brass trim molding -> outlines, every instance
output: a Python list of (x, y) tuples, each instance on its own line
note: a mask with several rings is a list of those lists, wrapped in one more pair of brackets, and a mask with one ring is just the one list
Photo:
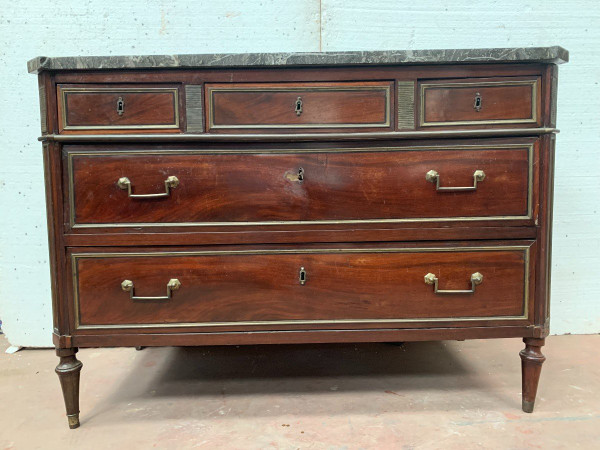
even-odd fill
[[(185, 227), (242, 226), (328, 225), (343, 224), (369, 224), (378, 223), (382, 224), (399, 223), (475, 221), (516, 220), (531, 220), (533, 205), (533, 156), (534, 144), (502, 144), (500, 145), (446, 145), (424, 146), (394, 147), (344, 148), (302, 149), (272, 149), (250, 150), (171, 150), (149, 151), (121, 150), (92, 152), (88, 151), (67, 150), (68, 195), (69, 207), (69, 224), (72, 229), (91, 228)], [(478, 150), (519, 149), (527, 149), (528, 161), (527, 215), (519, 216), (491, 216), (457, 217), (411, 218), (326, 220), (234, 222), (169, 222), (147, 223), (115, 223), (81, 224), (76, 222), (75, 213), (75, 201), (73, 159), (77, 156), (148, 155), (199, 154), (217, 155), (221, 154), (310, 153), (386, 152), (441, 150)]]
[(396, 81), (397, 87), (397, 122), (399, 130), (415, 130), (415, 81)]
[(140, 142), (144, 143), (159, 142), (165, 143), (174, 142), (278, 142), (321, 141), (321, 142), (342, 140), (349, 141), (377, 140), (427, 139), (442, 138), (504, 137), (529, 136), (536, 137), (541, 135), (559, 133), (559, 129), (548, 127), (532, 128), (473, 129), (454, 129), (448, 130), (364, 132), (306, 133), (241, 134), (193, 133), (182, 133), (162, 134), (158, 133), (146, 134), (50, 134), (39, 136), (37, 141), (72, 142)]
[[(65, 88), (59, 87), (61, 106), (61, 121), (62, 129), (67, 131), (74, 130), (94, 130), (147, 129), (180, 129), (179, 101), (179, 88), (173, 87), (121, 88), (122, 87), (108, 88), (70, 87)], [(173, 124), (127, 125), (68, 125), (67, 120), (67, 109), (66, 96), (70, 93), (152, 93), (154, 92), (173, 93), (174, 119)]]
[(41, 129), (41, 133), (44, 134), (48, 132), (47, 110), (47, 106), (46, 89), (44, 84), (39, 84), (39, 97), (40, 107)]
[(191, 132), (202, 133), (204, 130), (204, 122), (203, 91), (203, 85), (185, 85), (186, 111), (186, 123), (187, 125), (186, 132)]
[[(420, 114), (419, 125), (422, 127), (437, 126), (471, 125), (502, 124), (514, 124), (537, 123), (537, 92), (539, 78), (529, 80), (500, 81), (480, 82), (467, 82), (429, 83), (420, 83)], [(449, 88), (460, 89), (464, 87), (490, 87), (513, 86), (519, 85), (531, 85), (532, 93), (531, 101), (532, 105), (531, 117), (523, 119), (501, 119), (456, 121), (436, 122), (425, 122), (425, 93), (427, 89), (444, 88)]]
[[(331, 86), (327, 87), (321, 86), (276, 87), (248, 88), (224, 88), (207, 86), (209, 130), (216, 129), (298, 129), (337, 128), (388, 128), (391, 124), (391, 85), (385, 86), (345, 86), (335, 87)], [(385, 95), (385, 122), (367, 123), (343, 123), (289, 124), (247, 124), (225, 125), (215, 125), (214, 120), (214, 92), (297, 92), (300, 91), (304, 92), (319, 91), (341, 92), (356, 91), (384, 91)]]
[[(467, 322), (487, 320), (529, 320), (530, 245), (506, 245), (504, 246), (444, 247), (408, 248), (353, 248), (349, 249), (331, 248), (316, 249), (240, 250), (208, 251), (123, 252), (95, 253), (88, 252), (71, 254), (75, 329), (79, 330), (90, 329), (170, 328), (207, 327), (238, 326), (283, 325), (292, 325), (362, 323), (396, 323), (439, 322), (456, 321)], [(318, 254), (373, 253), (462, 252), (475, 252), (506, 251), (508, 250), (521, 250), (524, 255), (524, 279), (523, 314), (518, 316), (443, 317), (435, 318), (381, 319), (284, 320), (264, 321), (214, 322), (166, 323), (149, 324), (91, 325), (82, 325), (80, 319), (80, 308), (78, 282), (78, 260), (88, 258), (152, 257), (183, 256), (245, 255), (278, 254)]]

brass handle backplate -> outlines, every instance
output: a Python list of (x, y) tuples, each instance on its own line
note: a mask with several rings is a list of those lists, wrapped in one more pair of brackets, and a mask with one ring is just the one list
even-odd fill
[(431, 183), (435, 184), (437, 191), (442, 192), (452, 192), (475, 191), (477, 188), (477, 184), (485, 179), (486, 176), (483, 170), (476, 170), (473, 175), (474, 183), (473, 181), (473, 186), (461, 187), (440, 187), (440, 175), (436, 170), (431, 170), (426, 173), (426, 180)]
[(481, 284), (483, 281), (483, 276), (480, 272), (476, 272), (472, 274), (470, 279), (471, 283), (471, 290), (442, 290), (438, 289), (438, 279), (433, 273), (429, 273), (424, 276), (424, 280), (426, 284), (434, 286), (434, 294), (467, 294), (474, 293), (476, 286)]
[(134, 285), (133, 281), (129, 280), (123, 280), (121, 284), (122, 290), (130, 293), (130, 299), (136, 301), (147, 301), (164, 300), (168, 300), (172, 298), (172, 291), (177, 290), (181, 287), (181, 282), (177, 279), (170, 279), (167, 285), (167, 296), (146, 297), (148, 296), (135, 296), (134, 289)]
[(302, 114), (303, 110), (303, 102), (301, 98), (302, 97), (298, 97), (295, 103), (295, 112), (297, 116), (300, 116)]
[(170, 176), (164, 181), (165, 187), (165, 192), (152, 194), (133, 194), (131, 181), (126, 177), (120, 178), (117, 182), (118, 187), (122, 189), (127, 190), (129, 198), (138, 198), (142, 199), (157, 198), (161, 198), (170, 196), (170, 190), (178, 186), (179, 182), (178, 178), (175, 176)]

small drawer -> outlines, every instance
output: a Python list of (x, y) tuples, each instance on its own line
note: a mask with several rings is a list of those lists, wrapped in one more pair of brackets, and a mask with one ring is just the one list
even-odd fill
[(199, 226), (223, 226), (344, 225), (430, 221), (501, 220), (505, 222), (530, 220), (532, 212), (533, 144), (499, 144), (491, 145), (393, 147), (369, 148), (288, 149), (200, 150), (89, 151), (66, 146), (69, 178), (70, 223), (72, 228), (161, 226), (170, 225)]
[(457, 80), (427, 80), (419, 83), (420, 97), (420, 127), (427, 127), (438, 126), (442, 127), (465, 126), (476, 127), (481, 126), (530, 125), (539, 124), (540, 112), (539, 78), (512, 78), (461, 79)]
[(137, 132), (154, 131), (166, 132), (180, 130), (179, 97), (179, 89), (175, 86), (143, 86), (129, 87), (98, 85), (58, 85), (59, 120), (60, 131), (72, 132), (91, 132), (129, 130)]
[(77, 250), (72, 255), (76, 324), (77, 328), (199, 326), (308, 325), (325, 328), (329, 325), (387, 322), (467, 322), (477, 320), (528, 320), (529, 314), (530, 242), (512, 246), (479, 245), (470, 247), (404, 247), (400, 244), (374, 247), (304, 248), (293, 246), (275, 249), (230, 247), (226, 250), (182, 250), (126, 251), (98, 253)]
[(209, 131), (239, 130), (256, 130), (315, 129), (343, 129), (347, 131), (365, 131), (365, 129), (391, 129), (391, 82), (343, 82), (337, 83), (308, 82), (304, 83), (279, 83), (207, 84), (207, 121)]

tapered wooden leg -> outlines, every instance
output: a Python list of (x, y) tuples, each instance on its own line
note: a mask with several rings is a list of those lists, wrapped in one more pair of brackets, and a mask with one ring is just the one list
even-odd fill
[(69, 348), (67, 349), (56, 349), (57, 356), (60, 356), (60, 362), (56, 369), (61, 385), (65, 404), (69, 428), (73, 429), (78, 428), (80, 424), (79, 419), (79, 392), (80, 372), (83, 364), (74, 356), (78, 350), (77, 348)]
[(535, 401), (542, 365), (546, 358), (541, 352), (541, 347), (545, 344), (545, 339), (541, 338), (524, 338), (523, 340), (526, 345), (525, 349), (520, 352), (520, 356), (522, 361), (522, 410), (528, 413), (532, 413), (534, 408)]

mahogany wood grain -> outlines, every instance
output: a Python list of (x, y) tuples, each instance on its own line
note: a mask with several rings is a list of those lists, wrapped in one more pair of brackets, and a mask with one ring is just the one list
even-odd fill
[(253, 332), (228, 332), (224, 333), (210, 332), (181, 332), (174, 334), (160, 332), (148, 333), (124, 334), (119, 330), (112, 330), (108, 333), (100, 333), (102, 330), (96, 330), (96, 334), (77, 335), (72, 337), (72, 341), (81, 347), (150, 346), (189, 346), (222, 345), (294, 344), (319, 343), (393, 342), (410, 341), (452, 340), (506, 338), (512, 338), (533, 335), (534, 327), (520, 326), (494, 326), (492, 327), (474, 327), (452, 328), (435, 327), (423, 329), (374, 329), (368, 328), (360, 330), (334, 330), (288, 331), (275, 333), (271, 331)]
[[(527, 147), (506, 149), (492, 147), (483, 149), (426, 149), (412, 151), (305, 153), (288, 153), (230, 154), (138, 154), (132, 153), (72, 154), (73, 187), (75, 224), (146, 223), (192, 223), (404, 219), (459, 217), (527, 216), (528, 206), (529, 154)], [(484, 170), (487, 178), (479, 183), (476, 191), (458, 192), (436, 191), (435, 185), (426, 180), (425, 175), (431, 169), (438, 170), (443, 187), (472, 186), (474, 170)], [(157, 199), (134, 199), (116, 185), (122, 176), (131, 180), (134, 195), (165, 192), (164, 180), (169, 176), (177, 176), (179, 185), (171, 190), (170, 196)]]
[[(110, 86), (94, 84), (81, 85), (62, 84), (58, 86), (60, 131), (72, 131), (91, 130), (96, 128), (117, 130), (126, 127), (132, 132), (142, 132), (146, 129), (150, 129), (168, 126), (180, 131), (177, 122), (179, 104), (176, 100), (177, 85), (138, 85), (130, 86), (118, 85)], [(120, 97), (124, 103), (123, 111), (120, 116), (117, 110), (117, 102)], [(171, 89), (165, 92), (165, 88)], [(162, 131), (168, 132), (168, 128)]]
[[(210, 253), (230, 252), (242, 249), (265, 253), (274, 250), (297, 252), (300, 248), (307, 252), (318, 253), (328, 249), (345, 250), (368, 250), (381, 253), (395, 249), (427, 251), (433, 250), (440, 251), (468, 251), (474, 247), (480, 250), (495, 251), (501, 246), (524, 252), (528, 247), (529, 251), (528, 307), (525, 318), (471, 318), (465, 321), (454, 318), (432, 321), (427, 318), (400, 322), (389, 320), (371, 321), (367, 324), (370, 329), (409, 328), (452, 327), (511, 327), (523, 325), (530, 326), (537, 330), (533, 320), (535, 307), (533, 300), (536, 296), (535, 283), (536, 275), (535, 258), (537, 245), (535, 241), (527, 240), (504, 240), (500, 241), (473, 241), (409, 242), (316, 244), (280, 244), (276, 245), (270, 244), (247, 246), (225, 245), (217, 245), (198, 247), (185, 246), (173, 247), (148, 247), (144, 248), (102, 247), (72, 248), (66, 257), (71, 261), (73, 255), (82, 254), (92, 254), (100, 257), (129, 252), (141, 252), (142, 256), (158, 252), (195, 252), (202, 251)], [(327, 329), (332, 330), (357, 330), (365, 328), (365, 324), (358, 322), (301, 323), (292, 321), (284, 324), (267, 322), (263, 324), (243, 325), (230, 325), (166, 324), (160, 326), (160, 333), (189, 333), (255, 331), (291, 331)], [(115, 327), (100, 329), (78, 327), (75, 335), (105, 333), (121, 333), (144, 334), (153, 332), (153, 328), (133, 327), (129, 328)], [(77, 303), (71, 288), (66, 301), (69, 305), (70, 319), (74, 325), (76, 321), (73, 305)], [(63, 336), (61, 341), (72, 345), (72, 336)], [(70, 280), (74, 280), (75, 273), (70, 270), (67, 275)]]
[[(492, 121), (499, 121), (498, 125), (503, 125), (519, 123), (532, 123), (540, 124), (540, 107), (537, 101), (540, 81), (539, 77), (531, 78), (523, 78), (505, 77), (507, 78), (463, 79), (453, 79), (427, 80), (420, 83), (418, 92), (423, 92), (423, 121), (419, 122), (421, 127), (427, 125), (458, 126), (471, 125), (476, 126), (477, 122)], [(475, 108), (475, 100), (478, 95), (481, 100), (480, 110)], [(536, 85), (529, 84), (537, 81)]]
[(177, 229), (172, 227), (167, 231), (138, 227), (128, 232), (121, 229), (108, 233), (98, 233), (94, 230), (80, 229), (78, 233), (71, 233), (64, 236), (65, 245), (70, 247), (93, 246), (110, 246), (125, 245), (145, 247), (149, 246), (172, 245), (251, 244), (274, 243), (341, 242), (374, 242), (415, 240), (416, 241), (440, 241), (470, 239), (478, 240), (489, 239), (534, 239), (537, 235), (537, 229), (532, 226), (460, 226), (427, 227), (420, 223), (397, 228), (356, 226), (343, 228), (321, 227), (306, 227), (301, 230), (270, 229), (259, 231), (222, 230), (216, 231), (191, 231), (186, 228)]
[[(520, 316), (524, 314), (525, 252), (509, 249), (494, 251), (423, 251), (380, 253), (373, 249), (363, 253), (349, 253), (329, 250), (324, 254), (311, 252), (263, 254), (170, 255), (128, 256), (124, 254), (114, 257), (101, 254), (77, 259), (78, 293), (81, 325), (104, 325), (197, 322), (222, 322), (300, 320), (395, 319)], [(440, 278), (440, 289), (471, 289), (471, 273), (482, 272), (485, 281), (476, 288), (475, 293), (443, 295), (434, 293), (432, 286), (425, 284), (423, 276), (431, 271)], [(182, 285), (169, 300), (134, 301), (120, 287), (124, 278), (134, 282), (136, 296), (164, 296), (168, 280), (177, 278)], [(307, 272), (305, 285), (298, 280), (301, 267)]]
[(82, 367), (82, 363), (76, 358), (77, 348), (60, 348), (55, 351), (61, 360), (55, 370), (59, 378), (63, 394), (68, 422), (69, 428), (74, 429), (80, 427), (79, 414), (79, 394), (80, 374)]
[[(554, 145), (556, 106), (556, 66), (549, 64), (491, 64), (331, 67), (82, 70), (39, 73), (39, 85), (46, 90), (44, 151), (54, 323), (53, 339), (61, 361), (59, 374), (71, 425), (76, 423), (80, 363), (75, 357), (76, 347), (109, 346), (218, 345), (339, 342), (369, 342), (513, 337), (526, 337), (522, 354), (524, 410), (532, 409), (543, 357), (539, 351), (548, 332)], [(383, 117), (385, 103), (380, 91), (254, 93), (218, 94), (215, 101), (216, 124), (258, 126), (297, 124), (298, 128), (214, 128), (198, 135), (186, 134), (186, 85), (231, 87), (390, 86), (390, 117)], [(146, 94), (126, 95), (124, 116), (115, 118), (116, 97), (71, 97), (65, 111), (69, 124), (110, 128), (64, 130), (59, 86), (112, 88), (177, 87), (178, 103)], [(396, 88), (399, 81), (415, 83), (415, 131), (398, 133)], [(149, 201), (131, 200), (115, 183), (121, 175), (131, 178), (134, 193), (160, 192), (170, 172), (181, 179), (169, 198)], [(163, 295), (168, 279), (176, 276), (183, 283), (168, 302), (133, 302), (119, 285), (126, 277), (134, 281), (136, 294)], [(433, 168), (441, 174), (441, 186), (470, 186), (474, 169), (484, 170), (487, 176), (475, 192), (437, 193), (424, 174)], [(474, 294), (439, 296), (422, 280), (426, 272), (437, 274), (441, 289), (467, 289), (472, 272), (485, 274)], [(538, 80), (534, 98), (520, 86), (463, 86), (467, 82)], [(458, 87), (428, 90), (425, 103), (420, 104), (420, 84), (433, 82), (450, 83)], [(222, 254), (236, 250), (287, 250), (278, 254)], [(506, 219), (527, 214), (526, 189), (531, 182), (531, 218)], [(298, 96), (303, 98), (303, 113), (297, 117), (292, 106)], [(477, 91), (482, 95), (482, 109), (475, 112), (472, 102)], [(176, 110), (179, 114), (179, 128), (153, 129), (173, 122)], [(98, 258), (79, 258), (73, 274), (71, 256), (88, 253)], [(80, 300), (82, 325), (76, 327), (76, 297)], [(307, 284), (298, 284), (299, 267), (307, 269)], [(432, 127), (418, 125), (422, 108)], [(524, 251), (513, 247), (529, 248), (529, 265), (526, 273)], [(73, 191), (70, 187), (69, 160), (73, 156)], [(389, 118), (390, 126), (360, 127), (367, 123), (382, 124)], [(383, 218), (406, 218), (400, 222), (376, 222)], [(524, 289), (527, 284), (529, 303), (523, 310)], [(491, 247), (503, 250), (468, 251), (474, 247)], [(527, 146), (533, 145), (532, 161), (526, 160)], [(302, 183), (296, 178), (299, 167), (305, 169)], [(74, 193), (75, 211), (70, 209), (69, 194)], [(171, 252), (175, 255), (151, 256), (151, 252)], [(328, 128), (306, 128), (319, 121)], [(75, 228), (70, 224), (70, 212), (76, 213)], [(537, 121), (527, 121), (534, 106)], [(204, 95), (204, 114), (208, 113), (208, 95)], [(348, 249), (377, 249), (353, 254)], [(184, 225), (205, 220), (206, 226)], [(120, 123), (144, 128), (118, 128)], [(352, 219), (369, 220), (361, 223), (344, 223)], [(98, 226), (105, 222), (126, 226)], [(272, 224), (247, 224), (272, 220)]]
[(519, 354), (522, 361), (522, 410), (527, 413), (533, 413), (542, 365), (546, 359), (541, 352), (541, 348), (545, 342), (544, 338), (526, 338), (522, 339), (527, 346)]
[[(225, 128), (247, 129), (252, 128), (266, 129), (271, 128), (302, 128), (303, 130), (324, 127), (330, 128), (347, 127), (347, 131), (352, 131), (361, 127), (391, 129), (391, 119), (393, 91), (393, 83), (387, 82), (306, 83), (249, 83), (206, 84), (206, 121), (210, 131)], [(301, 112), (296, 113), (296, 103), (300, 98)]]
[(537, 230), (538, 234), (537, 241), (539, 246), (538, 261), (539, 273), (536, 279), (536, 291), (539, 295), (536, 299), (536, 322), (542, 325), (543, 333), (535, 337), (545, 338), (549, 334), (550, 310), (550, 291), (552, 252), (551, 247), (552, 239), (553, 201), (554, 193), (555, 135), (541, 138), (540, 166), (539, 189), (541, 201), (539, 203), (539, 218)]
[(445, 79), (506, 76), (511, 77), (540, 76), (548, 66), (543, 64), (515, 64), (501, 63), (499, 64), (472, 64), (408, 65), (398, 66), (392, 65), (347, 67), (343, 66), (335, 67), (252, 68), (248, 67), (240, 68), (231, 67), (227, 68), (166, 69), (138, 70), (133, 69), (113, 70), (94, 70), (60, 71), (53, 74), (57, 83), (167, 83), (173, 80), (187, 84), (216, 83), (270, 83), (350, 81), (378, 80)]

